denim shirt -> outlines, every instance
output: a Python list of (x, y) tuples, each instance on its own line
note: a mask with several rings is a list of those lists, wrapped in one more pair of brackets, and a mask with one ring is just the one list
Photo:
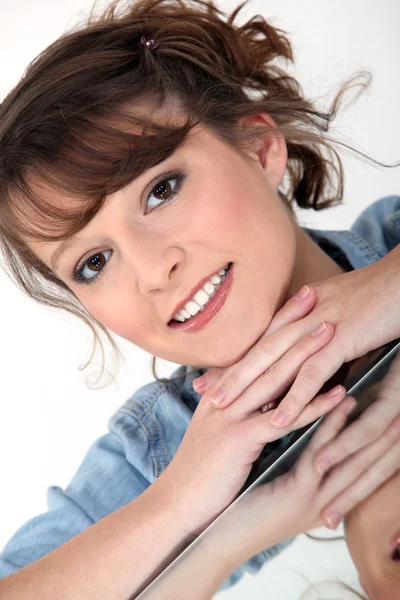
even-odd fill
[[(7, 543), (0, 555), (0, 578), (8, 575), (40, 558), (66, 542), (99, 520), (122, 507), (143, 493), (165, 469), (175, 454), (189, 425), (200, 398), (192, 386), (192, 380), (209, 370), (204, 368), (188, 374), (194, 367), (180, 366), (171, 376), (187, 375), (183, 378), (169, 383), (154, 381), (138, 389), (109, 419), (109, 431), (94, 441), (70, 483), (65, 489), (55, 485), (47, 489), (48, 511), (31, 519), (20, 527)], [(389, 196), (377, 200), (362, 212), (349, 230), (332, 231), (303, 228), (305, 232), (339, 264), (347, 270), (363, 267), (380, 259), (393, 249), (400, 242), (400, 196)], [(224, 589), (235, 583), (246, 572), (257, 572), (262, 565), (280, 552), (294, 540), (290, 538), (259, 553), (235, 570), (219, 589)]]

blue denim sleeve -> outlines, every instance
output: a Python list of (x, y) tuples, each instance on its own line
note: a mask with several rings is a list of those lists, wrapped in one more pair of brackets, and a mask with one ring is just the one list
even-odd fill
[(400, 241), (400, 196), (395, 195), (383, 197), (377, 200), (367, 207), (356, 219), (351, 227), (351, 231), (358, 234), (362, 238), (368, 241), (380, 255), (382, 257), (395, 248)]
[(118, 411), (109, 421), (110, 431), (99, 438), (92, 444), (72, 480), (64, 490), (58, 486), (49, 487), (47, 493), (48, 511), (33, 518), (19, 528), (6, 545), (0, 555), (0, 579), (10, 574), (42, 557), (66, 542), (100, 519), (128, 503), (143, 492), (150, 484), (152, 468), (147, 436), (133, 417)]

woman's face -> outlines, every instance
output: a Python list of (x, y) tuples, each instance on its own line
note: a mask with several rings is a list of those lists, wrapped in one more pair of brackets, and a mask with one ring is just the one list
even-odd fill
[[(55, 271), (92, 315), (109, 329), (150, 353), (172, 362), (202, 367), (230, 365), (238, 361), (266, 330), (273, 316), (290, 295), (313, 279), (322, 279), (324, 272), (313, 267), (312, 277), (302, 264), (307, 252), (295, 252), (302, 232), (291, 217), (276, 192), (286, 170), (286, 145), (283, 138), (267, 142), (263, 139), (243, 157), (202, 126), (196, 126), (187, 140), (168, 159), (147, 171), (125, 188), (109, 196), (101, 209), (79, 234), (72, 247), (62, 256)], [(197, 331), (179, 331), (168, 326), (178, 304), (190, 294), (198, 283), (214, 274), (228, 263), (233, 263), (231, 285), (224, 304), (211, 320)], [(50, 268), (52, 255), (61, 243), (31, 244), (32, 249)], [(84, 267), (83, 275), (90, 279), (100, 273), (97, 280), (89, 284), (75, 282), (72, 277), (76, 266), (96, 255), (95, 261)], [(172, 197), (172, 191), (180, 184), (175, 173), (184, 177), (178, 192)], [(322, 261), (334, 262), (321, 251)], [(160, 195), (160, 179), (165, 184)], [(315, 245), (308, 237), (306, 243)]]
[(395, 557), (395, 541), (400, 538), (400, 471), (350, 512), (345, 521), (345, 531), (347, 544), (352, 558), (359, 574), (360, 582), (370, 600), (398, 600), (400, 596), (400, 552), (397, 552), (397, 561)]

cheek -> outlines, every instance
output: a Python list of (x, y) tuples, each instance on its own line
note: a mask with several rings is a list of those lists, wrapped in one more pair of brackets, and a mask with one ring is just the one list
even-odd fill
[(114, 292), (111, 297), (103, 293), (98, 302), (92, 301), (85, 305), (86, 309), (104, 326), (121, 337), (146, 350), (151, 347), (149, 341), (153, 336), (152, 330), (148, 318), (144, 316), (145, 307), (143, 307), (139, 317), (139, 312), (132, 299), (129, 301), (127, 296), (123, 294)]
[[(254, 247), (257, 253), (267, 250), (271, 251), (270, 262), (280, 267), (287, 262), (286, 247), (289, 255), (293, 255), (294, 231), (287, 212), (281, 200), (266, 186), (265, 181), (246, 170), (240, 177), (230, 173), (223, 176), (215, 177), (205, 185), (200, 182), (196, 183), (196, 193), (189, 207), (184, 229), (187, 233), (187, 241), (194, 240), (193, 235), (197, 237), (199, 244), (205, 244), (227, 251), (232, 251), (231, 241), (238, 244), (237, 249), (240, 253), (241, 244), (245, 244), (246, 248)], [(243, 248), (243, 257), (246, 258), (246, 253)]]

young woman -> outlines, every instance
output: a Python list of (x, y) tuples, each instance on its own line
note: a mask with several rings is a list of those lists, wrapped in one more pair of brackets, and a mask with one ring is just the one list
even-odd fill
[[(32, 519), (17, 531), (0, 555), (0, 590), (7, 598), (68, 597), (123, 599), (136, 594), (234, 499), (263, 447), (335, 408), (324, 440), (331, 440), (349, 405), (342, 386), (333, 397), (319, 391), (343, 363), (400, 336), (399, 291), (396, 283), (399, 261), (396, 221), (400, 206), (398, 196), (382, 198), (360, 216), (350, 232), (326, 232), (299, 227), (292, 205), (321, 209), (339, 202), (342, 196), (340, 160), (324, 133), (335, 113), (320, 113), (302, 94), (296, 81), (270, 62), (278, 56), (291, 59), (291, 46), (283, 34), (260, 18), (237, 28), (233, 22), (237, 11), (227, 20), (210, 2), (146, 1), (129, 4), (123, 12), (112, 6), (105, 16), (56, 41), (38, 58), (0, 107), (0, 241), (6, 265), (17, 283), (36, 300), (74, 313), (92, 327), (114, 332), (156, 356), (182, 364), (170, 382), (157, 381), (141, 388), (110, 418), (110, 432), (94, 443), (67, 489), (52, 487), (49, 492), (49, 511)], [(274, 499), (274, 532), (253, 544), (261, 544), (255, 557), (246, 556), (244, 539), (235, 538), (243, 565), (213, 561), (218, 570), (207, 569), (201, 576), (202, 585), (192, 590), (193, 572), (202, 564), (200, 560), (180, 573), (179, 595), (202, 598), (237, 580), (245, 569), (254, 570), (282, 549), (320, 514), (333, 527), (338, 513), (345, 514), (396, 470), (390, 450), (396, 446), (398, 408), (383, 402), (378, 418), (370, 410), (356, 426), (349, 447), (329, 445), (314, 459), (334, 457), (346, 473), (348, 454), (362, 455), (364, 444), (370, 444), (371, 476), (365, 489), (359, 489), (357, 462), (345, 487), (340, 476), (327, 496), (316, 495), (300, 530), (287, 528), (279, 513), (280, 500), (266, 487), (264, 493)], [(207, 372), (211, 388), (192, 390), (194, 378)], [(336, 172), (338, 193), (329, 198), (328, 187)], [(222, 385), (224, 395), (218, 406), (211, 400)], [(385, 444), (374, 444), (377, 430)]]

